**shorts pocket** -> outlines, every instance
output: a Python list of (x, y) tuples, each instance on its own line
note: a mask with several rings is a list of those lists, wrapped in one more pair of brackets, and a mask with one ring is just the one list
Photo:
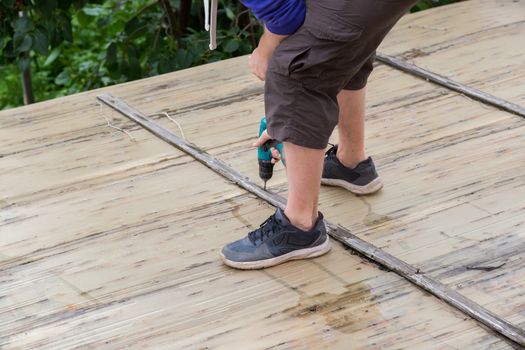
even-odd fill
[(301, 82), (303, 86), (319, 88), (325, 85), (340, 85), (339, 80), (344, 80), (348, 70), (348, 65), (360, 51), (362, 45), (358, 45), (358, 40), (363, 32), (363, 28), (343, 15), (333, 16), (333, 12), (328, 16), (318, 10), (307, 9), (305, 21), (298, 31), (281, 42), (275, 51), (269, 65), (268, 70)]
[(296, 54), (292, 55), (286, 63), (288, 73), (289, 77), (293, 73), (295, 73), (301, 71), (308, 63), (308, 59), (311, 51), (311, 47), (306, 47), (306, 48)]
[(301, 72), (307, 68), (309, 64), (310, 56), (312, 45), (311, 39), (309, 39), (309, 34), (302, 26), (298, 32), (284, 40), (277, 48), (274, 52), (269, 64), (269, 70), (285, 76), (291, 77), (295, 73)]
[[(313, 14), (309, 16), (307, 11), (307, 17), (303, 26), (305, 32), (307, 32), (310, 42), (310, 47), (307, 53), (307, 61), (298, 70), (294, 70), (295, 67), (292, 63), (291, 70), (292, 74), (291, 76), (301, 81), (308, 86), (332, 85), (336, 86), (340, 85), (339, 80), (346, 79), (345, 77), (349, 69), (349, 65), (361, 51), (363, 46), (359, 41), (363, 33), (363, 28), (356, 24), (350, 22), (345, 19), (332, 17), (330, 20)], [(300, 55), (297, 62), (302, 63)]]

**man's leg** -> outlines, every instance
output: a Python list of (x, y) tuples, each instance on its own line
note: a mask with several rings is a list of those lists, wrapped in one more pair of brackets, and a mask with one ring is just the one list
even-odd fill
[[(369, 194), (374, 193), (381, 189), (384, 184), (378, 175), (372, 158), (366, 156), (365, 147), (365, 110), (366, 86), (355, 89), (342, 89), (337, 96), (339, 108), (338, 128), (339, 134), (339, 144), (328, 151), (325, 158), (322, 179), (323, 184), (342, 187), (356, 194)], [(363, 75), (368, 77), (369, 72)]]
[(221, 252), (221, 257), (225, 264), (235, 268), (244, 269), (257, 269), (276, 265), (289, 260), (312, 258), (325, 254), (331, 249), (331, 243), (326, 231), (322, 215), (318, 210), (318, 201), (323, 160), (324, 150), (303, 147), (284, 141), (284, 151), (286, 155), (286, 164), (289, 190), (287, 203), (284, 213), (280, 208), (255, 230), (249, 233), (246, 237), (226, 245)]
[[(287, 165), (288, 191), (288, 200), (285, 213), (295, 226), (307, 230), (311, 228), (317, 219), (320, 182), (323, 164), (324, 150), (306, 148), (286, 142), (284, 143)], [(353, 168), (359, 163), (367, 158), (365, 152), (365, 109), (366, 87), (356, 90), (342, 90), (337, 96), (339, 107), (338, 129), (339, 133), (339, 146), (337, 152), (338, 159), (347, 167)]]
[(303, 230), (307, 231), (311, 229), (315, 223), (318, 217), (318, 201), (320, 189), (320, 184), (323, 162), (324, 150), (315, 149), (302, 147), (285, 141), (284, 146), (284, 150), (286, 157), (286, 163), (288, 183), (288, 199), (285, 214), (290, 220), (293, 225)]
[(356, 90), (342, 90), (337, 96), (339, 107), (338, 132), (339, 132), (339, 145), (337, 151), (337, 156), (340, 162), (347, 167), (353, 168), (362, 161), (366, 159), (365, 146), (365, 109), (366, 87)]

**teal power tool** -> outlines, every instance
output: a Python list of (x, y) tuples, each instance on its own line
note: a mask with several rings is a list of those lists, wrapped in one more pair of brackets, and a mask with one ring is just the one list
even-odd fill
[[(263, 145), (258, 147), (258, 152), (259, 174), (260, 178), (264, 181), (264, 190), (266, 190), (267, 181), (271, 179), (273, 175), (273, 171), (274, 165), (271, 161), (273, 157), (272, 158), (271, 148), (274, 147), (278, 150), (281, 156), (281, 160), (284, 165), (283, 148), (283, 144), (275, 140), (269, 140)], [(264, 116), (261, 120), (259, 132), (259, 137), (265, 131), (267, 127), (266, 119)]]

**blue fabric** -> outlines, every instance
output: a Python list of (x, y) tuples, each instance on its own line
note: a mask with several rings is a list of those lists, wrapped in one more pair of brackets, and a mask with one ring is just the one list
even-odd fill
[(251, 10), (258, 19), (265, 23), (268, 30), (274, 34), (285, 35), (293, 34), (303, 23), (306, 15), (306, 6), (304, 0), (241, 0), (242, 3)]

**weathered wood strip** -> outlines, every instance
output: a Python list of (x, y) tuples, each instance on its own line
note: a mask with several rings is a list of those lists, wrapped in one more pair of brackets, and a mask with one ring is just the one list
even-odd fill
[(515, 114), (525, 119), (525, 108), (510, 102), (471, 87), (452, 80), (438, 74), (422, 68), (397, 58), (381, 53), (377, 53), (377, 60), (390, 66), (444, 87), (462, 94), (476, 100), (495, 107), (502, 110)]
[[(336, 226), (327, 222), (330, 235), (347, 246), (357, 251), (377, 263), (386, 267), (473, 318), (517, 344), (525, 348), (525, 331), (500, 318), (479, 305), (439, 282), (420, 273), (418, 269), (398, 259), (375, 246), (355, 236), (342, 227)], [(190, 155), (214, 171), (274, 206), (284, 208), (285, 200), (281, 196), (267, 192), (223, 162), (213, 157), (182, 139), (167, 129), (160, 126), (149, 118), (119, 99), (107, 94), (102, 94), (97, 97), (109, 106), (122, 113), (165, 141)]]

